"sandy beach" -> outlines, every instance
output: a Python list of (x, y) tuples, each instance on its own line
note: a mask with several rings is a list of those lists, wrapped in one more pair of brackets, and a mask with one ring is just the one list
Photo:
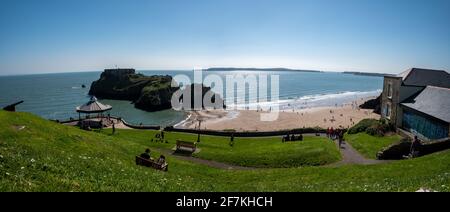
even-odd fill
[(220, 130), (253, 131), (270, 131), (309, 127), (317, 127), (326, 128), (330, 127), (337, 128), (342, 127), (347, 128), (352, 126), (361, 120), (367, 118), (381, 118), (378, 114), (373, 113), (372, 110), (359, 109), (359, 105), (370, 98), (366, 98), (357, 101), (342, 105), (333, 107), (320, 107), (304, 109), (280, 111), (278, 119), (270, 122), (260, 121), (260, 115), (266, 112), (244, 110), (236, 111), (214, 110), (196, 111), (190, 112), (189, 118), (175, 127), (182, 128), (197, 128), (201, 119), (201, 129)]

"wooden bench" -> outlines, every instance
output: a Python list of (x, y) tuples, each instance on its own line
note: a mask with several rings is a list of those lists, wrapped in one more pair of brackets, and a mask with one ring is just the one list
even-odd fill
[(153, 168), (158, 170), (167, 171), (168, 171), (168, 163), (166, 162), (162, 164), (160, 164), (156, 162), (153, 160), (148, 160), (139, 156), (136, 156), (136, 165), (139, 165)]
[(177, 140), (176, 147), (176, 151), (186, 152), (193, 153), (196, 151), (196, 143), (192, 142)]

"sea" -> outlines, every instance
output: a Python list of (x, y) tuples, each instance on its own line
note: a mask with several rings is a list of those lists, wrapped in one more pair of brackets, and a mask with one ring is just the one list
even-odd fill
[[(270, 80), (275, 74), (279, 80), (279, 98), (275, 101), (271, 101), (270, 93), (271, 89), (269, 81), (268, 96), (268, 101), (260, 104), (275, 106), (285, 110), (339, 105), (360, 99), (380, 95), (383, 81), (383, 77), (347, 74), (339, 72), (315, 72), (235, 70), (237, 71), (219, 71), (203, 72), (203, 77), (213, 74), (220, 77), (225, 83), (227, 77), (246, 76), (253, 75), (257, 76), (268, 75)], [(79, 117), (75, 108), (87, 102), (91, 98), (88, 94), (91, 83), (100, 77), (101, 71), (93, 72), (64, 73), (6, 76), (0, 76), (0, 108), (18, 101), (25, 101), (16, 107), (17, 111), (29, 112), (50, 120), (66, 120)], [(176, 124), (186, 119), (187, 113), (170, 109), (156, 112), (147, 112), (135, 108), (131, 102), (114, 100), (100, 99), (101, 102), (112, 106), (111, 115), (124, 118), (127, 122), (137, 124), (168, 126)], [(193, 81), (194, 71), (179, 71), (157, 70), (148, 71), (142, 70), (137, 72), (147, 75), (168, 75), (172, 76), (181, 75), (187, 76)], [(248, 86), (240, 89), (236, 86), (236, 94), (243, 93), (247, 102), (255, 102)], [(212, 90), (223, 94), (226, 100), (226, 87), (222, 90), (215, 86)]]

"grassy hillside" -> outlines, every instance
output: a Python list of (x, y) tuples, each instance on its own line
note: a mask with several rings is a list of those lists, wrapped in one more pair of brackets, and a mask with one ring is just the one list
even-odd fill
[[(229, 145), (230, 137), (210, 136), (201, 135), (201, 142), (197, 144), (201, 151), (193, 156), (199, 158), (218, 161), (240, 166), (257, 167), (270, 167), (274, 168), (281, 167), (285, 167), (314, 166), (328, 164), (339, 161), (341, 157), (337, 148), (328, 138), (319, 137), (305, 136), (303, 142), (293, 142), (281, 143), (281, 137), (257, 138), (235, 138), (233, 147)], [(193, 134), (165, 132), (165, 136), (169, 143), (160, 143), (150, 142), (157, 131), (118, 130), (114, 137), (125, 139), (134, 142), (149, 146), (167, 149), (172, 149), (175, 145), (177, 139), (193, 142), (197, 140), (197, 135)], [(112, 130), (103, 130), (102, 133), (109, 135)]]
[(369, 158), (376, 159), (376, 155), (379, 151), (388, 146), (392, 144), (400, 141), (401, 137), (398, 135), (393, 135), (380, 137), (368, 135), (367, 133), (360, 133), (356, 134), (346, 134), (345, 136), (345, 140), (351, 144), (354, 148), (366, 157)]
[(134, 165), (134, 156), (150, 145), (150, 143), (131, 138), (125, 138), (94, 132), (87, 132), (47, 121), (26, 113), (11, 113), (0, 111), (0, 191), (414, 191), (422, 187), (429, 188), (440, 191), (450, 191), (450, 151), (443, 152), (412, 160), (394, 162), (387, 164), (364, 166), (283, 168), (279, 169), (261, 169), (246, 171), (237, 171), (221, 170), (184, 161), (168, 156), (169, 172), (165, 173), (151, 169)]

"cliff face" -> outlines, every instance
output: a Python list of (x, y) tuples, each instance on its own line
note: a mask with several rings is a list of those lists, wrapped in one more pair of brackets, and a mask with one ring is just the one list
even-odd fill
[[(176, 92), (174, 97), (178, 99), (179, 101), (183, 103), (183, 108), (186, 110), (190, 110), (213, 109), (224, 109), (226, 108), (222, 97), (211, 90), (211, 87), (204, 86), (203, 84), (191, 84), (190, 86), (186, 86), (184, 89), (178, 90), (181, 92)], [(195, 104), (197, 94), (196, 91), (199, 93), (201, 92), (201, 105), (197, 108)]]
[(100, 98), (120, 100), (127, 100), (135, 102), (135, 107), (147, 111), (155, 111), (167, 109), (171, 107), (170, 100), (172, 95), (179, 87), (171, 87), (172, 76), (145, 76), (141, 74), (136, 74), (134, 69), (111, 69), (109, 70), (105, 70), (101, 75), (99, 80), (93, 82), (90, 89), (89, 94)]
[(372, 99), (367, 101), (360, 105), (360, 108), (363, 109), (373, 109), (373, 112), (379, 114), (381, 114), (381, 93), (380, 96), (375, 99)]
[[(145, 76), (141, 74), (136, 74), (134, 69), (106, 69), (101, 75), (99, 80), (93, 82), (88, 95), (93, 95), (99, 98), (119, 100), (128, 100), (134, 102), (136, 108), (148, 111), (157, 111), (171, 108), (172, 107), (171, 103), (172, 95), (181, 88), (177, 87), (171, 87), (172, 77), (170, 76)], [(212, 88), (202, 86), (202, 96), (204, 97), (206, 92)], [(221, 98), (216, 98), (213, 94), (212, 99), (213, 102), (223, 102)], [(178, 97), (181, 101), (183, 99), (183, 95)]]
[(174, 92), (180, 88), (171, 87), (170, 83), (172, 79), (170, 76), (166, 76), (170, 78), (165, 78), (158, 81), (154, 82), (149, 85), (145, 86), (141, 91), (141, 95), (137, 99), (135, 102), (135, 107), (143, 110), (150, 111), (157, 111), (171, 108), (171, 98)]

